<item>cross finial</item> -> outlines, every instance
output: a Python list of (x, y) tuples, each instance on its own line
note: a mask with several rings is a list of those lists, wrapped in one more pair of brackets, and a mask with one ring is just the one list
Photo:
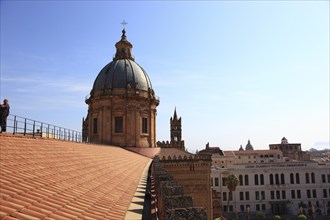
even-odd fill
[(125, 25), (129, 24), (127, 23), (124, 19), (121, 23), (123, 27), (123, 29), (125, 29)]

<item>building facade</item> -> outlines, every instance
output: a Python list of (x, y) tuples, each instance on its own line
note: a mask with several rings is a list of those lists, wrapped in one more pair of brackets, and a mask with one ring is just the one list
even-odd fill
[[(212, 188), (221, 194), (221, 198), (222, 210), (234, 212), (241, 213), (262, 211), (266, 214), (277, 214), (282, 215), (287, 214), (291, 214), (295, 215), (301, 212), (307, 213), (314, 212), (321, 214), (329, 214), (330, 210), (330, 163), (320, 164), (316, 162), (311, 162), (303, 161), (301, 162), (276, 162), (272, 163), (236, 164), (226, 168), (221, 168), (213, 165), (211, 173)], [(227, 202), (229, 198), (228, 190), (226, 186), (225, 179), (231, 173), (237, 176), (240, 182), (240, 186), (238, 186), (233, 194), (233, 199), (230, 204), (227, 208)]]
[[(219, 196), (213, 198), (213, 208), (220, 204), (222, 213), (227, 211), (239, 214), (254, 214), (259, 211), (273, 215), (277, 214), (281, 215), (290, 214), (295, 215), (302, 212), (306, 214), (330, 214), (330, 162), (321, 163), (313, 161), (302, 160), (298, 161), (295, 157), (284, 156), (284, 152), (277, 148), (273, 148), (269, 150), (254, 150), (224, 151), (222, 155), (216, 154), (212, 154), (211, 182), (212, 188)], [(230, 174), (235, 174), (239, 180), (240, 184), (233, 193), (233, 198), (227, 208), (227, 204), (229, 197), (229, 192), (226, 185), (226, 177)]]

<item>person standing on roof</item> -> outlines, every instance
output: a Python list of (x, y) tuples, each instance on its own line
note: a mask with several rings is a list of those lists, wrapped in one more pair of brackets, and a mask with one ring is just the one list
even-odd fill
[(4, 99), (3, 103), (4, 104), (0, 105), (0, 122), (1, 132), (0, 130), (1, 134), (2, 132), (6, 132), (7, 122), (7, 118), (9, 114), (10, 107), (9, 104), (8, 99)]

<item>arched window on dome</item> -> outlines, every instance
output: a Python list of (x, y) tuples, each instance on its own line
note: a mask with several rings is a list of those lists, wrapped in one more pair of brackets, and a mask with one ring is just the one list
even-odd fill
[(98, 132), (98, 128), (97, 130), (98, 126), (98, 118), (93, 118), (93, 134), (97, 134)]
[(143, 117), (142, 120), (142, 132), (143, 134), (147, 134), (148, 132), (148, 118)]
[(115, 126), (114, 124), (115, 128), (115, 133), (123, 133), (123, 117), (118, 116), (116, 117), (115, 118)]

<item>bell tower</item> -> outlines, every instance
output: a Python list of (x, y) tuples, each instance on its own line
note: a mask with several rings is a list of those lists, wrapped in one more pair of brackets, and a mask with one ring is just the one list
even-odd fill
[(178, 119), (176, 111), (176, 109), (175, 107), (173, 119), (171, 116), (170, 122), (170, 126), (171, 142), (180, 142), (182, 138), (181, 120), (181, 117)]

